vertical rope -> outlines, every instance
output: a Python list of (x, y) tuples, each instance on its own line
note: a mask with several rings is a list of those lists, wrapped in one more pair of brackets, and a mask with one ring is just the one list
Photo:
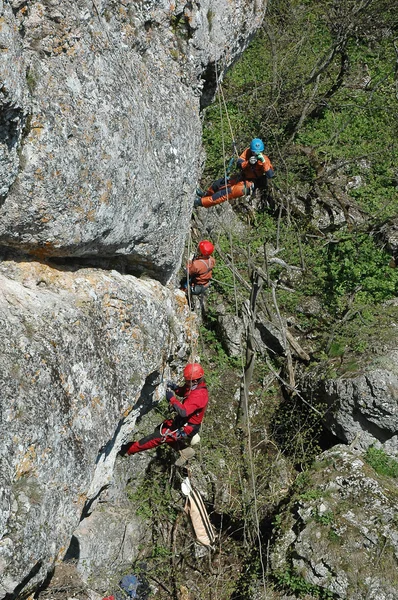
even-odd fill
[[(253, 493), (255, 524), (259, 550), (262, 575), (262, 580), (264, 591), (264, 598), (267, 598), (266, 581), (266, 571), (263, 558), (262, 545), (260, 529), (260, 524), (258, 514), (258, 504), (254, 464), (252, 449), (251, 432), (249, 418), (249, 405), (246, 386), (244, 386), (245, 408), (247, 432), (247, 440), (251, 480)], [(219, 103), (219, 107), (221, 126), (223, 157), (225, 180), (227, 179), (226, 158), (225, 147), (223, 117), (221, 100), (222, 94), (218, 76), (217, 61), (215, 67), (216, 80)], [(231, 229), (229, 229), (229, 236), (234, 293), (236, 315), (239, 319), (239, 311), (237, 293), (233, 247), (233, 243)], [(244, 379), (244, 367), (243, 348), (241, 348), (241, 372), (242, 382)], [(226, 114), (228, 115), (228, 111), (224, 98), (224, 105)], [(228, 191), (226, 186), (227, 196), (228, 201)], [(232, 128), (231, 129), (232, 138), (233, 137)]]

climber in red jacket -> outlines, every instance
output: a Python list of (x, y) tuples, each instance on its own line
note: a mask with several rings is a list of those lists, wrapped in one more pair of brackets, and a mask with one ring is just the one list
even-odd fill
[[(201, 365), (197, 363), (188, 363), (183, 372), (185, 382), (183, 386), (179, 386), (171, 382), (167, 382), (166, 397), (172, 407), (177, 413), (175, 417), (166, 420), (157, 427), (154, 432), (138, 441), (131, 442), (123, 445), (120, 451), (120, 455), (130, 455), (153, 448), (165, 443), (169, 444), (177, 450), (181, 450), (189, 446), (190, 441), (199, 430), (208, 404), (208, 393), (204, 377), (204, 371)], [(183, 400), (176, 399), (173, 392)]]
[(264, 148), (264, 144), (261, 139), (255, 138), (251, 142), (249, 147), (244, 150), (237, 160), (237, 166), (241, 171), (226, 179), (222, 178), (212, 183), (206, 193), (202, 195), (198, 194), (194, 204), (195, 207), (202, 206), (207, 208), (221, 203), (227, 200), (236, 198), (251, 194), (258, 188), (263, 188), (266, 184), (266, 180), (274, 176), (274, 170), (269, 158), (263, 154)]

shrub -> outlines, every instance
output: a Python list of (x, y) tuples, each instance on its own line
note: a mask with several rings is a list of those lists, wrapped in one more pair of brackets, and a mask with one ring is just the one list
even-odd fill
[(382, 449), (378, 449), (372, 446), (367, 449), (365, 456), (366, 461), (378, 474), (387, 476), (395, 478), (398, 478), (398, 461), (387, 455)]

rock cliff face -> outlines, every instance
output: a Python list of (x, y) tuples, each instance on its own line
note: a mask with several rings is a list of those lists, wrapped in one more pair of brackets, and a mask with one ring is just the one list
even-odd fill
[(353, 443), (364, 450), (372, 444), (382, 444), (385, 452), (398, 457), (398, 376), (396, 343), (397, 337), (398, 301), (394, 299), (384, 305), (377, 334), (372, 340), (372, 344), (367, 353), (358, 358), (355, 364), (355, 371), (344, 371), (344, 362), (341, 366), (342, 374), (332, 376), (321, 373), (319, 367), (304, 377), (304, 391), (309, 399), (315, 398), (326, 406), (325, 424), (332, 433), (345, 443)]
[[(200, 3), (118, 0), (40, 1), (0, 0), (0, 339), (3, 350), (0, 359), (0, 597), (16, 598), (42, 581), (56, 561), (63, 558), (79, 521), (91, 514), (102, 492), (111, 483), (117, 450), (134, 429), (136, 419), (151, 410), (163, 387), (157, 389), (171, 368), (178, 370), (181, 362), (195, 357), (192, 344), (195, 335), (192, 317), (182, 296), (163, 286), (178, 269), (189, 224), (194, 192), (201, 165), (201, 133), (200, 110), (214, 96), (215, 80), (239, 54), (262, 21), (266, 0), (206, 0)], [(89, 530), (94, 517), (80, 527), (78, 540), (88, 565), (97, 549)], [(109, 515), (108, 521), (121, 523), (120, 517)]]
[(110, 483), (117, 451), (138, 417), (152, 409), (157, 398), (156, 387), (169, 370), (170, 351), (179, 352), (182, 358), (188, 358), (190, 331), (183, 330), (185, 301), (176, 302), (173, 292), (152, 281), (140, 281), (131, 276), (97, 270), (58, 271), (35, 262), (20, 264), (4, 262), (0, 266), (0, 331), (2, 354), (0, 359), (1, 417), (0, 473), (1, 481), (1, 523), (0, 562), (2, 569), (0, 596), (13, 593), (22, 580), (42, 576), (55, 560), (66, 552), (73, 531), (87, 508)]
[(331, 431), (339, 438), (347, 442), (352, 442), (356, 439), (359, 446), (365, 448), (374, 443), (381, 442), (388, 453), (398, 456), (398, 378), (396, 370), (397, 352), (383, 358), (383, 365), (376, 366), (363, 374), (351, 379), (328, 380), (319, 386), (320, 398), (326, 401), (330, 409), (326, 416), (326, 422)]
[(305, 493), (294, 495), (282, 519), (283, 529), (278, 533), (271, 559), (272, 567), (282, 579), (300, 577), (306, 582), (308, 593), (314, 592), (310, 597), (319, 597), (320, 589), (329, 591), (334, 598), (354, 600), (392, 600), (397, 597), (397, 585), (398, 535), (395, 506), (397, 501), (398, 487), (395, 479), (378, 475), (363, 459), (360, 452), (341, 446), (337, 446), (322, 454), (313, 471), (309, 474)]
[(0, 3), (2, 60), (1, 64), (0, 121), (0, 245), (16, 247), (40, 257), (84, 257), (93, 261), (106, 257), (128, 264), (131, 273), (145, 272), (163, 281), (168, 279), (180, 261), (201, 161), (201, 126), (199, 114), (200, 101), (206, 103), (213, 94), (215, 66), (220, 74), (242, 49), (262, 20), (265, 0), (229, 2), (209, 0), (199, 4), (122, 0), (44, 1), (29, 3), (13, 0)]

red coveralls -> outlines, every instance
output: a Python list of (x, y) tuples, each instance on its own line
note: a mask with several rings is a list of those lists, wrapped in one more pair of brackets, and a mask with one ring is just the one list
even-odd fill
[(206, 410), (208, 402), (208, 393), (205, 381), (201, 380), (198, 384), (191, 385), (191, 382), (186, 382), (184, 386), (176, 389), (175, 394), (183, 398), (181, 403), (174, 395), (169, 402), (177, 412), (176, 418), (166, 420), (151, 434), (138, 441), (132, 442), (126, 450), (126, 454), (130, 455), (139, 452), (153, 448), (165, 443), (172, 445), (176, 449), (180, 449), (185, 446), (184, 441), (192, 437), (198, 432)]
[(237, 164), (242, 171), (231, 176), (225, 185), (225, 178), (215, 181), (207, 191), (205, 196), (201, 198), (201, 205), (207, 208), (221, 203), (227, 200), (241, 197), (253, 192), (256, 186), (260, 187), (263, 180), (273, 177), (274, 173), (272, 165), (268, 157), (263, 154), (264, 162), (258, 160), (255, 165), (250, 164), (249, 160), (253, 153), (248, 146), (239, 157)]

